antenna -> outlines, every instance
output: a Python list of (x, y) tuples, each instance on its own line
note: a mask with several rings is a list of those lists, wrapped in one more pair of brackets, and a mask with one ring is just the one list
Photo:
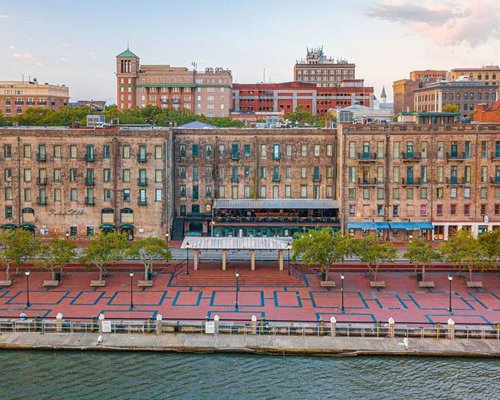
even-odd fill
[(127, 40), (127, 50), (129, 50), (129, 40)]
[(265, 79), (266, 75), (265, 70), (265, 66), (263, 69), (263, 83), (265, 83)]

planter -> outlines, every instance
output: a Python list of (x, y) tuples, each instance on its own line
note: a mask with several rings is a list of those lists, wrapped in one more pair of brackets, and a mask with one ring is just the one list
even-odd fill
[(104, 287), (105, 285), (105, 280), (93, 280), (90, 282), (90, 286), (93, 287)]
[(370, 286), (376, 288), (385, 288), (385, 281), (370, 281)]
[(335, 281), (320, 281), (320, 287), (324, 287), (328, 288), (332, 287), (336, 287), (336, 285)]
[(467, 281), (467, 287), (470, 288), (482, 288), (483, 286), (482, 281)]
[(419, 283), (419, 287), (424, 288), (434, 288), (435, 286), (433, 281), (420, 281)]
[(57, 287), (59, 285), (60, 281), (58, 280), (44, 280), (43, 285), (45, 287)]
[(140, 287), (152, 287), (153, 285), (153, 281), (151, 280), (139, 280), (137, 286)]
[(12, 280), (0, 280), (0, 287), (7, 287), (12, 285)]

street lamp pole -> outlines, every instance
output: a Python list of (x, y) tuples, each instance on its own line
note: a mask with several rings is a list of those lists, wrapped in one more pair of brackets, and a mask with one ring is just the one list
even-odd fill
[(169, 234), (168, 231), (165, 235), (166, 241), (167, 245), (169, 241)]
[(449, 306), (448, 310), (451, 314), (452, 312), (452, 283), (453, 277), (450, 273), (448, 276), (449, 284)]
[(287, 262), (288, 266), (288, 275), (291, 275), (290, 262), (290, 253), (291, 245), (289, 244), (287, 244), (288, 256)]
[(129, 272), (130, 278), (130, 309), (132, 309), (134, 308), (133, 299), (133, 280), (134, 272), (132, 271)]
[(189, 252), (190, 246), (189, 242), (186, 242), (186, 271), (186, 275), (189, 275)]
[(214, 229), (215, 221), (212, 220), (210, 223), (211, 229), (211, 237), (215, 236), (214, 235)]
[(30, 271), (28, 270), (25, 271), (26, 279), (27, 296), (26, 299), (26, 308), (29, 308), (31, 304), (30, 305), (29, 290), (29, 279)]
[(340, 274), (341, 282), (341, 311), (344, 312), (344, 280), (345, 276), (344, 273), (342, 273)]
[(70, 235), (69, 232), (66, 232), (65, 237), (66, 235), (66, 240), (68, 240)]
[(235, 301), (236, 299), (235, 306), (235, 311), (238, 311), (239, 307), (238, 302), (239, 282), (239, 274), (240, 276), (239, 270), (237, 270), (235, 271), (236, 283), (236, 292)]

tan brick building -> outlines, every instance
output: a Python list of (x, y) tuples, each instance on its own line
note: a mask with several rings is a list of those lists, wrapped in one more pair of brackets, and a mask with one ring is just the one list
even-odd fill
[(183, 67), (173, 67), (169, 65), (141, 65), (139, 57), (128, 49), (116, 56), (117, 98), (118, 109), (122, 111), (136, 107), (141, 108), (152, 105), (165, 109), (181, 110), (185, 109), (197, 114), (202, 114), (208, 117), (228, 117), (231, 101), (232, 78), (231, 71), (221, 68), (206, 68), (204, 72), (193, 70)]
[(456, 80), (462, 77), (467, 77), (472, 80), (480, 82), (487, 86), (496, 86), (500, 85), (500, 67), (497, 65), (491, 65), (489, 66), (485, 66), (478, 68), (455, 68), (450, 71), (449, 76), (450, 80)]
[(42, 84), (35, 81), (0, 81), (0, 113), (7, 116), (13, 116), (24, 113), (29, 108), (41, 108), (53, 110), (58, 110), (68, 105), (69, 99), (69, 88), (64, 85), (55, 85), (46, 83)]
[(460, 228), (469, 228), (474, 234), (493, 229), (500, 229), (500, 125), (446, 125), (438, 126), (400, 125), (378, 126), (344, 125), (338, 129), (339, 160), (339, 173), (338, 198), (340, 202), (344, 229), (357, 235), (375, 234), (388, 240), (403, 241), (417, 235), (432, 239), (446, 239)]
[(167, 134), (166, 130), (101, 130), (42, 128), (27, 129), (3, 128), (0, 132), (1, 203), (0, 226), (12, 225), (32, 230), (38, 234), (61, 236), (68, 234), (73, 237), (83, 238), (91, 236), (99, 230), (120, 230), (133, 237), (162, 236), (168, 231), (165, 216), (167, 200), (166, 160), (165, 153)]

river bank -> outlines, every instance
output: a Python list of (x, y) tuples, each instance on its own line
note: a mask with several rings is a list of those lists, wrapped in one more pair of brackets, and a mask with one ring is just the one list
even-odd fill
[[(152, 334), (94, 334), (90, 333), (46, 334), (23, 332), (1, 332), (0, 337), (0, 349), (21, 350), (71, 350), (94, 351), (143, 351), (166, 352), (209, 353), (227, 352), (237, 353), (295, 355), (368, 356), (368, 355), (462, 357), (485, 357), (496, 358), (500, 357), (500, 341), (493, 339), (452, 339), (410, 338), (407, 343), (401, 338), (323, 337), (259, 335), (225, 335), (179, 334), (156, 335)], [(98, 343), (101, 335), (102, 342)]]

